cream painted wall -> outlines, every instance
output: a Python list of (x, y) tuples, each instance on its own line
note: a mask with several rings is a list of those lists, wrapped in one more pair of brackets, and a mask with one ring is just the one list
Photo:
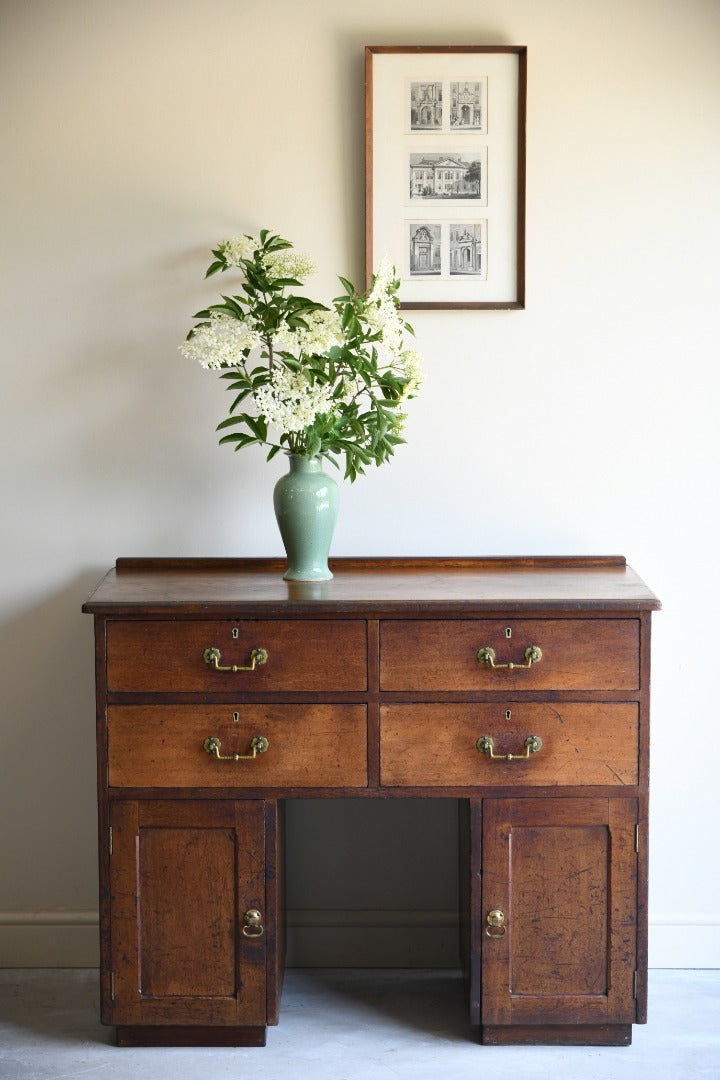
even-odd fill
[[(203, 0), (5, 0), (0, 18), (0, 115), (2, 119), (2, 492), (0, 631), (0, 954), (5, 963), (88, 963), (94, 956), (96, 889), (91, 624), (78, 610), (90, 587), (118, 554), (249, 555), (280, 552), (269, 494), (282, 465), (217, 447), (213, 430), (226, 405), (218, 381), (183, 361), (176, 350), (194, 311), (215, 292), (201, 282), (211, 242), (269, 224), (313, 254), (321, 268), (313, 289), (330, 298), (336, 272), (360, 280), (363, 266), (363, 46), (368, 43), (525, 43), (529, 60), (527, 304), (524, 312), (420, 312), (413, 317), (428, 376), (395, 464), (344, 490), (335, 554), (624, 553), (665, 602), (655, 621), (651, 875), (651, 963), (657, 966), (720, 966), (720, 886), (714, 842), (719, 822), (716, 755), (717, 603), (718, 350), (715, 333), (718, 286), (720, 146), (720, 6), (713, 0), (464, 0), (337, 4), (335, 0)], [(453, 907), (452, 866), (442, 863), (447, 886), (418, 887), (423, 861), (410, 836), (426, 834), (441, 858), (452, 842), (453, 808), (396, 807), (380, 822), (375, 808), (328, 804), (323, 825), (314, 806), (291, 806), (291, 830), (304, 855), (291, 862), (291, 905), (312, 933), (297, 932), (298, 951), (346, 908), (389, 910), (384, 925), (428, 919)], [(397, 875), (388, 842), (376, 845), (385, 890), (373, 898), (364, 886), (372, 868), (349, 859), (341, 837), (351, 833), (406, 836), (407, 866)], [(319, 825), (332, 830), (346, 892), (314, 841)], [(344, 937), (345, 961), (362, 957)]]

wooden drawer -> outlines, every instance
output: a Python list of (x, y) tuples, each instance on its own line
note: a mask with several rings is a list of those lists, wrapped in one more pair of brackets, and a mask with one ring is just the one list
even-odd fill
[[(390, 620), (382, 622), (380, 641), (380, 688), (387, 691), (419, 691), (548, 690), (565, 691), (588, 690), (636, 690), (639, 686), (639, 622), (635, 619), (569, 619), (511, 620)], [(495, 669), (477, 659), (478, 650), (488, 646), (494, 650), (496, 664), (525, 664), (525, 650), (531, 646), (539, 646), (542, 658), (531, 666)]]
[[(149, 621), (109, 621), (107, 627), (107, 680), (109, 692), (203, 692), (246, 691), (364, 691), (367, 686), (367, 637), (365, 620), (339, 620)], [(250, 671), (218, 671), (205, 661), (204, 652), (211, 647), (220, 651), (220, 666), (245, 666), (251, 664), (252, 650), (263, 649), (267, 654), (267, 660)]]
[[(634, 785), (638, 783), (638, 740), (639, 712), (637, 704), (568, 703), (542, 704), (515, 702), (510, 710), (495, 704), (402, 704), (382, 706), (380, 736), (381, 780), (382, 786), (563, 785)], [(541, 737), (542, 747), (527, 758), (514, 758), (510, 761), (495, 760), (477, 749), (478, 737), (491, 736), (494, 754), (524, 755), (525, 739), (532, 735)]]
[[(284, 786), (291, 787), (365, 787), (367, 783), (367, 740), (366, 709), (364, 705), (252, 705), (238, 706), (236, 715), (228, 706), (109, 706), (108, 713), (109, 786), (114, 787), (156, 787), (243, 788)], [(268, 742), (268, 749), (251, 760), (220, 760), (203, 750), (204, 739), (214, 736), (220, 739), (220, 754), (249, 754), (253, 736), (263, 736)]]

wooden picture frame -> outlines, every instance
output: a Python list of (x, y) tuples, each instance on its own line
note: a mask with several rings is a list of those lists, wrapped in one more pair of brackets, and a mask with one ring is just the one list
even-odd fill
[(365, 53), (366, 201), (366, 284), (385, 258), (395, 265), (401, 279), (400, 298), (403, 309), (522, 309), (525, 305), (525, 220), (527, 49), (523, 46), (366, 46)]

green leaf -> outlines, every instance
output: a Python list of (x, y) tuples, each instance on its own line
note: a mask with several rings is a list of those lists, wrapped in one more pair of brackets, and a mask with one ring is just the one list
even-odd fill
[(219, 423), (216, 428), (217, 431), (233, 426), (247, 423), (251, 419), (247, 414), (242, 414), (235, 417), (230, 417)]
[(240, 393), (236, 397), (229, 408), (229, 412), (233, 413), (239, 404), (247, 398), (251, 393), (251, 389), (247, 388)]
[(257, 443), (259, 440), (245, 433), (237, 433), (223, 436), (219, 441), (219, 445), (232, 443), (236, 443), (236, 449), (239, 449), (245, 446)]
[(274, 278), (273, 276), (272, 281), (274, 286), (282, 288), (295, 287), (302, 287), (302, 282), (294, 278)]
[(222, 296), (228, 309), (235, 314), (238, 319), (244, 320), (247, 315), (239, 302), (237, 297)]
[(267, 425), (263, 417), (258, 417), (246, 416), (246, 422), (258, 441), (263, 442), (267, 442)]
[(341, 275), (337, 275), (339, 279), (346, 291), (348, 295), (352, 296), (356, 295), (356, 290), (352, 282), (347, 279)]

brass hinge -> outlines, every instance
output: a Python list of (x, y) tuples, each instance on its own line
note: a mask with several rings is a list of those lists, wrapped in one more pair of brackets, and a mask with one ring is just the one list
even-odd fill
[(639, 854), (639, 847), (640, 827), (639, 823), (636, 823), (635, 828), (635, 852)]
[(112, 826), (109, 826), (108, 831), (108, 843), (109, 855), (112, 856), (113, 852), (113, 830)]
[(110, 976), (110, 997), (111, 1001), (115, 1001), (115, 976), (114, 971), (111, 971)]

